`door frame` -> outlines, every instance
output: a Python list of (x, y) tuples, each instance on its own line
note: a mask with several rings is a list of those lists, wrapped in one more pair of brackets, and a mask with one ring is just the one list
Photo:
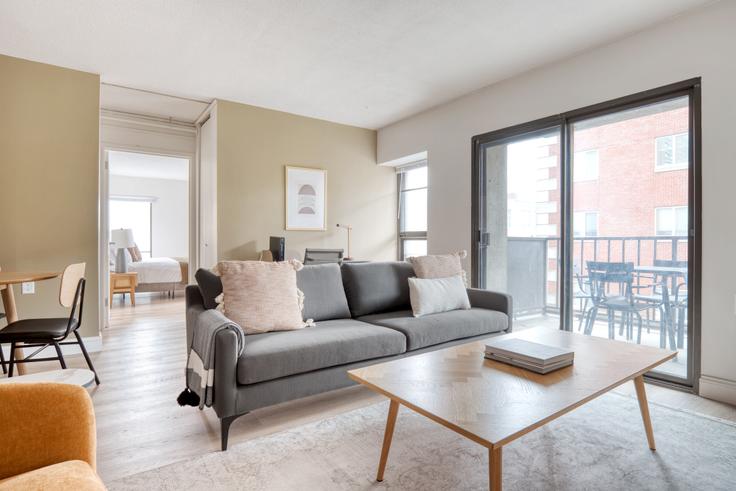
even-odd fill
[(647, 378), (653, 382), (697, 393), (700, 375), (701, 353), (702, 198), (702, 149), (701, 78), (697, 77), (667, 85), (506, 128), (474, 136), (471, 140), (472, 191), (471, 222), (471, 279), (473, 288), (484, 284), (485, 256), (482, 251), (488, 244), (483, 232), (486, 218), (482, 204), (487, 196), (484, 183), (485, 167), (484, 146), (490, 143), (499, 144), (559, 127), (561, 148), (560, 163), (560, 203), (561, 209), (560, 246), (560, 328), (566, 330), (572, 330), (572, 273), (571, 269), (572, 237), (572, 126), (575, 122), (670, 99), (680, 96), (689, 96), (689, 142), (688, 197), (689, 201), (688, 260), (689, 265), (688, 284), (689, 299), (688, 312), (688, 376), (684, 379), (663, 373), (647, 374)]
[(98, 241), (99, 246), (98, 259), (98, 266), (100, 290), (99, 313), (99, 324), (101, 328), (110, 327), (110, 308), (112, 300), (110, 296), (110, 263), (108, 239), (110, 224), (109, 216), (110, 206), (110, 185), (109, 152), (113, 151), (145, 154), (166, 157), (184, 158), (189, 160), (189, 260), (190, 264), (189, 271), (190, 278), (194, 269), (191, 263), (193, 245), (196, 241), (196, 222), (198, 218), (196, 213), (192, 213), (192, 200), (195, 196), (197, 170), (198, 162), (194, 154), (187, 152), (178, 152), (173, 150), (130, 144), (113, 143), (101, 141), (100, 146), (99, 210)]

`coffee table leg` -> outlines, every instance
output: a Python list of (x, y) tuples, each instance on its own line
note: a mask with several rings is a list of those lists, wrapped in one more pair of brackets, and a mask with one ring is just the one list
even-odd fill
[(645, 389), (643, 376), (634, 377), (634, 382), (639, 404), (649, 446), (652, 451), (656, 450), (653, 432)]
[[(2, 299), (6, 316), (6, 322), (9, 324), (17, 321), (18, 319), (16, 306), (14, 297), (13, 286), (8, 284), (4, 289), (0, 290), (0, 295)], [(23, 355), (22, 343), (18, 343), (15, 352), (14, 360), (23, 360), (24, 356)], [(15, 366), (18, 375), (24, 375), (26, 372), (26, 368), (24, 363), (19, 363)]]
[(383, 478), (389, 452), (392, 440), (393, 433), (397, 416), (398, 415), (399, 403), (391, 399), (388, 415), (379, 465), (376, 480), (379, 482), (383, 481)]
[(502, 491), (502, 447), (496, 447), (494, 448), (489, 448), (489, 489), (492, 491)]

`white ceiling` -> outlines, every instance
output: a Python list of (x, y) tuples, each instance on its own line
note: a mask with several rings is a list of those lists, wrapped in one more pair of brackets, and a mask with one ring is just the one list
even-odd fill
[(199, 99), (221, 98), (369, 128), (378, 128), (494, 82), (634, 32), (712, 0), (311, 0), (130, 0), (123, 2), (92, 0), (3, 0), (0, 4), (0, 53), (101, 74), (101, 81)]
[(188, 180), (188, 159), (135, 153), (115, 151), (110, 151), (108, 155), (109, 170), (110, 176), (118, 176), (176, 180), (184, 181)]

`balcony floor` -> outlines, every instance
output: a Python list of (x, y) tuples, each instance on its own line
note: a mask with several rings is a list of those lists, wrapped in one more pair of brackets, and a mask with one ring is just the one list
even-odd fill
[[(520, 330), (542, 326), (555, 328), (559, 328), (559, 316), (548, 314), (541, 314), (532, 316), (520, 317), (514, 320), (514, 330)], [(687, 374), (687, 339), (684, 347), (678, 350), (678, 357), (659, 367), (656, 371), (677, 377), (685, 378)], [(651, 326), (648, 333), (645, 325), (642, 329), (642, 344), (655, 347), (659, 347), (660, 337), (658, 328)], [(592, 335), (607, 338), (608, 336), (608, 321), (597, 320), (594, 325)], [(615, 339), (621, 341), (626, 341), (625, 334), (619, 334), (619, 324), (617, 321), (615, 332)], [(582, 333), (582, 330), (578, 331), (579, 315), (576, 311), (573, 325), (574, 331)], [(635, 323), (634, 330), (634, 342), (636, 337), (637, 327)]]

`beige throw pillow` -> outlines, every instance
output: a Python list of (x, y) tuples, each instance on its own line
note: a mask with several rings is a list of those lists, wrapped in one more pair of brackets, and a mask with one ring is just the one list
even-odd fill
[(241, 326), (247, 335), (272, 331), (295, 330), (307, 326), (302, 317), (303, 296), (297, 287), (296, 272), (303, 267), (299, 261), (292, 260), (285, 262), (239, 261), (221, 261), (215, 268), (222, 280), (223, 294), (218, 308), (230, 319)]
[(445, 278), (457, 275), (461, 275), (464, 283), (467, 284), (465, 273), (462, 267), (461, 260), (467, 256), (467, 252), (463, 250), (453, 253), (448, 254), (411, 257), (408, 260), (412, 266), (417, 277), (422, 279)]

